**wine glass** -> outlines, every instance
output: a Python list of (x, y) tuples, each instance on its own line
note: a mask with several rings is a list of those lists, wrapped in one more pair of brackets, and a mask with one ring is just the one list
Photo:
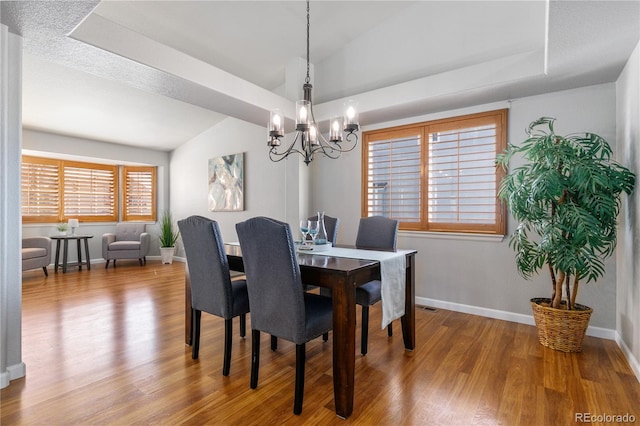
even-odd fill
[(315, 239), (318, 233), (319, 229), (319, 225), (317, 220), (309, 220), (308, 223), (308, 232), (312, 239), (313, 243), (314, 245), (315, 243)]
[(300, 230), (302, 234), (303, 238), (302, 239), (302, 246), (306, 246), (306, 243), (307, 235), (309, 231), (308, 225), (308, 221), (306, 220), (301, 220), (300, 223)]

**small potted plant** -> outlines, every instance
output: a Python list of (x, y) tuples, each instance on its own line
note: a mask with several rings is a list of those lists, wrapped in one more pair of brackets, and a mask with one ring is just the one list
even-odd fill
[(635, 174), (611, 159), (612, 151), (606, 140), (593, 133), (572, 134), (565, 136), (556, 135), (553, 127), (555, 119), (543, 117), (530, 124), (527, 130), (528, 138), (518, 146), (510, 145), (497, 159), (497, 164), (506, 170), (510, 160), (517, 154), (524, 158), (525, 163), (510, 170), (501, 183), (498, 194), (499, 198), (505, 201), (510, 212), (519, 223), (511, 235), (509, 244), (516, 251), (516, 263), (519, 273), (528, 279), (544, 267), (550, 272), (550, 298), (533, 298), (531, 303), (540, 343), (548, 347), (567, 352), (579, 352), (592, 309), (576, 303), (580, 280), (594, 281), (605, 273), (604, 260), (614, 252), (616, 241), (616, 227), (622, 192), (629, 194), (635, 185)]
[(172, 263), (175, 250), (175, 244), (179, 236), (179, 231), (175, 229), (173, 222), (171, 213), (168, 211), (164, 211), (161, 217), (160, 226), (160, 236), (159, 234), (161, 256), (163, 264), (170, 264)]
[(61, 223), (57, 225), (56, 226), (56, 230), (57, 230), (59, 235), (66, 235), (68, 227), (68, 224), (66, 223)]

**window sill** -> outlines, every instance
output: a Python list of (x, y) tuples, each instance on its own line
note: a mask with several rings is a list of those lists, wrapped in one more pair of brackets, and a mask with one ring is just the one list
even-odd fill
[[(114, 226), (118, 223), (143, 223), (147, 225), (154, 225), (158, 223), (158, 222), (151, 220), (147, 220), (143, 221), (115, 221), (99, 222), (95, 222), (81, 221), (79, 226)], [(26, 228), (31, 227), (54, 227), (63, 222), (22, 222), (21, 226)]]
[(420, 231), (403, 231), (399, 231), (399, 236), (406, 238), (413, 238), (420, 239), (424, 238), (433, 239), (460, 240), (471, 241), (494, 242), (499, 243), (503, 241), (505, 237), (504, 235), (485, 234), (465, 233), (442, 232)]

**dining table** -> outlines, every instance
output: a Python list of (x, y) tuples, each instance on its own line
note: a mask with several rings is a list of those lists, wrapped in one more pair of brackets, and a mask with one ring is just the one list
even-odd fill
[[(333, 374), (335, 411), (338, 416), (345, 419), (353, 413), (355, 387), (356, 333), (356, 305), (355, 298), (356, 288), (368, 282), (381, 279), (381, 261), (367, 259), (367, 250), (362, 250), (362, 259), (333, 256), (310, 252), (298, 252), (298, 261), (303, 282), (331, 289), (333, 312)], [(405, 261), (405, 289), (404, 314), (401, 318), (402, 333), (405, 350), (412, 351), (416, 347), (415, 327), (415, 250), (403, 250)], [(191, 346), (191, 297), (189, 276), (187, 264), (185, 278), (185, 342)], [(241, 247), (236, 244), (224, 244), (230, 270), (244, 272)]]

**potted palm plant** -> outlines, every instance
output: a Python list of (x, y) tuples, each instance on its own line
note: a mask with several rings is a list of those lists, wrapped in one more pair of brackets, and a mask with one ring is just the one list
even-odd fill
[(572, 134), (563, 137), (554, 133), (554, 118), (543, 117), (530, 124), (527, 130), (528, 138), (518, 146), (511, 145), (497, 157), (497, 164), (506, 170), (511, 159), (517, 154), (524, 158), (525, 163), (509, 171), (501, 183), (498, 194), (499, 198), (505, 201), (510, 212), (519, 223), (511, 235), (509, 243), (516, 253), (516, 265), (520, 274), (527, 279), (545, 267), (549, 270), (551, 287), (550, 298), (533, 298), (531, 303), (540, 343), (551, 348), (568, 352), (579, 352), (592, 309), (576, 302), (580, 280), (594, 281), (604, 274), (604, 260), (613, 253), (616, 243), (616, 227), (622, 192), (629, 194), (635, 185), (635, 175), (631, 171), (611, 160), (612, 150), (606, 140), (594, 133)]
[(172, 263), (175, 250), (175, 244), (179, 236), (179, 231), (175, 229), (173, 222), (171, 213), (168, 211), (164, 211), (161, 217), (160, 224), (160, 236), (159, 234), (161, 256), (163, 264), (170, 264)]

